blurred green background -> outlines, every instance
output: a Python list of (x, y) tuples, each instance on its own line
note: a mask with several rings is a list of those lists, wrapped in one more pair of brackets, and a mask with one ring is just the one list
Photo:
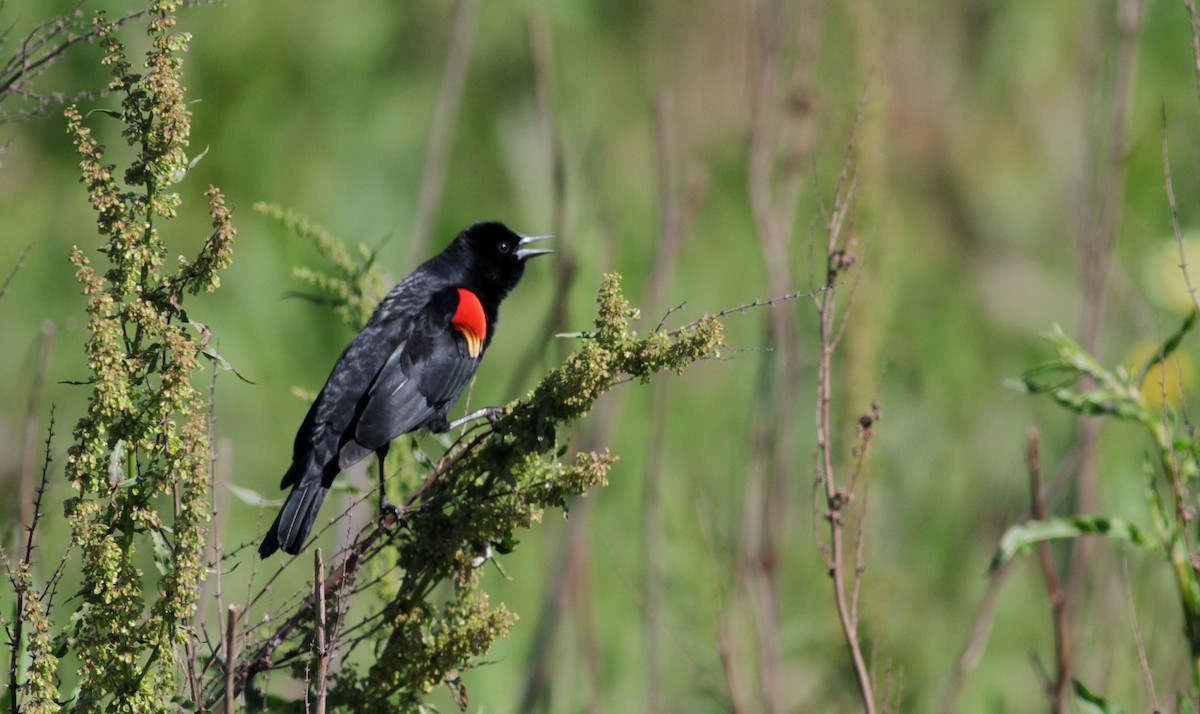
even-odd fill
[[(565, 329), (586, 329), (602, 272), (620, 271), (630, 297), (642, 294), (658, 244), (664, 163), (659, 124), (670, 138), (666, 161), (674, 186), (695, 203), (660, 299), (638, 329), (651, 330), (668, 307), (687, 301), (673, 322), (768, 296), (768, 275), (747, 190), (751, 119), (767, 25), (779, 48), (778, 80), (768, 105), (796, 144), (772, 159), (798, 174), (788, 289), (808, 289), (824, 235), (820, 206), (829, 204), (858, 110), (855, 225), (861, 279), (835, 376), (839, 455), (848, 464), (854, 421), (877, 398), (884, 413), (872, 447), (860, 628), (879, 683), (906, 712), (937, 710), (977, 619), (997, 538), (1029, 511), (1023, 444), (1028, 425), (1041, 425), (1052, 512), (1073, 513), (1077, 497), (1069, 471), (1077, 424), (1052, 406), (1005, 389), (1002, 384), (1047, 356), (1036, 336), (1056, 323), (1078, 336), (1086, 308), (1079, 247), (1104, 208), (1121, 42), (1114, 2), (999, 0), (870, 3), (527, 1), (473, 3), (467, 71), (448, 149), (444, 194), (431, 216), (431, 253), (472, 220), (497, 219), (524, 233), (560, 233), (558, 258), (536, 262), (503, 308), (500, 329), (472, 394), (472, 404), (501, 403), (521, 395), (572, 346), (562, 338), (533, 358), (554, 294), (557, 259), (576, 259)], [(285, 296), (304, 287), (290, 270), (319, 262), (314, 250), (250, 208), (258, 200), (293, 207), (348, 241), (376, 247), (390, 278), (411, 269), (409, 242), (457, 6), (447, 2), (231, 2), (182, 10), (181, 28), (195, 35), (184, 69), (194, 115), (192, 150), (209, 152), (183, 184), (182, 217), (164, 234), (173, 253), (193, 254), (208, 231), (202, 192), (210, 182), (225, 190), (239, 230), (234, 261), (219, 292), (189, 302), (190, 316), (211, 326), (222, 353), (254, 386), (223, 374), (215, 392), (220, 467), (234, 484), (273, 497), (305, 406), (290, 390), (317, 390), (351, 332), (328, 310)], [(719, 650), (720, 622), (730, 622), (731, 662), (751, 711), (761, 708), (760, 659), (736, 557), (756, 451), (762, 387), (774, 359), (765, 309), (729, 316), (725, 358), (661, 380), (668, 415), (662, 437), (650, 437), (654, 390), (626, 384), (604, 408), (616, 424), (607, 445), (621, 457), (608, 486), (526, 534), (484, 584), (522, 617), (511, 637), (492, 648), (489, 665), (464, 673), (474, 712), (519, 711), (537, 661), (550, 668), (539, 706), (546, 711), (721, 711), (731, 699)], [(0, 307), (0, 489), (13, 493), (43, 325), (53, 327), (46, 386), (36, 406), (40, 439), (56, 405), (55, 456), (64, 452), (87, 391), (61, 382), (83, 378), (83, 303), (65, 255), (73, 244), (94, 249), (98, 239), (60, 111), (0, 126), (0, 275), (32, 244)], [(1195, 228), (1200, 160), (1196, 64), (1183, 3), (1145, 2), (1133, 46), (1119, 219), (1097, 356), (1106, 364), (1131, 363), (1178, 323), (1187, 296), (1177, 266), (1161, 163), (1164, 114), (1182, 228)], [(778, 638), (782, 711), (852, 711), (857, 697), (814, 532), (811, 496), (817, 327), (811, 301), (776, 306), (798, 325), (799, 400), (778, 537)], [(1125, 559), (1155, 684), (1165, 702), (1189, 684), (1186, 646), (1166, 570), (1142, 554), (1099, 542), (1089, 558), (1073, 621), (1077, 677), (1136, 712), (1150, 709), (1128, 619), (1122, 568)], [(1030, 711), (1042, 706), (1042, 674), (1053, 662), (1049, 607), (1037, 563), (1025, 557), (1000, 587), (987, 643), (957, 698), (959, 711)], [(1140, 461), (1146, 446), (1130, 427), (1106, 425), (1098, 445), (1098, 509), (1145, 524)], [(643, 588), (643, 481), (652, 456), (662, 461), (662, 515), (656, 530), (664, 586), (651, 604)], [(43, 92), (93, 91), (107, 81), (98, 46), (80, 45), (37, 81)], [(73, 0), (9, 0), (0, 10), (10, 52), (36, 22), (75, 8)], [(218, 493), (226, 549), (254, 540), (274, 514)], [(57, 506), (70, 493), (55, 462), (41, 546), (51, 569), (65, 541)], [(109, 119), (89, 121), (118, 163), (128, 154)], [(546, 643), (536, 639), (562, 580), (564, 613)], [(657, 618), (657, 666), (647, 657), (646, 608)], [(279, 588), (306, 588), (308, 565), (299, 561)], [(226, 592), (245, 590), (250, 562), (225, 576)], [(137, 22), (122, 31), (133, 54), (146, 42)], [(139, 4), (94, 2), (116, 16)], [(19, 506), (9, 497), (0, 517), (14, 524)], [(84, 109), (115, 105), (103, 97), (81, 103)], [(576, 445), (596, 429), (582, 423)], [(1065, 570), (1069, 547), (1055, 546)], [(430, 700), (454, 708), (442, 691)]]

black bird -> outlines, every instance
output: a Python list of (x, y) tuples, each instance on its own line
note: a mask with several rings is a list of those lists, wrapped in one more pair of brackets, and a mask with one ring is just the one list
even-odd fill
[(336, 475), (374, 452), (378, 457), (382, 508), (391, 507), (383, 496), (383, 460), (393, 439), (422, 427), (437, 434), (453, 428), (445, 417), (475, 372), (493, 336), (500, 302), (520, 282), (527, 258), (552, 251), (527, 248), (528, 244), (549, 236), (522, 237), (498, 222), (480, 222), (467, 227), (439, 254), (425, 262), (393, 288), (379, 304), (367, 324), (343, 352), (296, 434), (292, 464), (281, 481), (281, 488), (293, 487), (258, 551), (265, 558), (280, 548), (291, 555), (299, 552)]

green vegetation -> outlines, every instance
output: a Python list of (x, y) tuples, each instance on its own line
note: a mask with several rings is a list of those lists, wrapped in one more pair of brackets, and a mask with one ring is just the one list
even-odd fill
[[(1200, 271), (1196, 22), (1190, 1), (1081, 3), (572, 2), (341, 3), (10, 0), (1, 6), (0, 148), (0, 492), (7, 588), (0, 588), (0, 619), (9, 637), (2, 705), (28, 712), (221, 710), (227, 685), (247, 708), (291, 712), (316, 703), (325, 666), (330, 710), (607, 711), (856, 711), (866, 686), (873, 711), (1199, 710), (1200, 614), (1196, 519), (1200, 450), (1188, 409), (1197, 383), (1193, 296), (1179, 263)], [(505, 303), (486, 363), (455, 413), (495, 403), (506, 412), (459, 435), (404, 437), (388, 454), (389, 494), (405, 507), (398, 523), (375, 517), (372, 472), (348, 472), (317, 523), (325, 589), (314, 587), (313, 552), (261, 562), (252, 551), (274, 512), (295, 429), (337, 355), (389, 285), (469, 223), (483, 218), (559, 238)]]

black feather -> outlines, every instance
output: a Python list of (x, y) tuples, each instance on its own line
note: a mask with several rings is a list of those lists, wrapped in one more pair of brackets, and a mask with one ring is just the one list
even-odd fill
[(525, 259), (515, 254), (520, 238), (499, 223), (478, 223), (463, 231), (443, 252), (431, 258), (393, 288), (377, 307), (367, 324), (342, 353), (296, 434), (292, 462), (280, 485), (293, 488), (258, 551), (263, 558), (280, 549), (293, 554), (299, 552), (311, 530), (318, 511), (337, 473), (374, 452), (385, 452), (392, 439), (423, 427), (444, 428), (446, 415), (476, 371), (481, 357), (469, 357), (464, 336), (451, 326), (458, 301), (458, 287), (474, 292), (483, 307), (487, 329), (482, 349), (491, 343), (501, 301), (521, 278)]

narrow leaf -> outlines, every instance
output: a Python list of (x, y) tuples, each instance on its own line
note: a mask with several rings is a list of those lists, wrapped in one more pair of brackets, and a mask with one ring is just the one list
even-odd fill
[(89, 111), (84, 115), (84, 118), (89, 118), (94, 114), (101, 114), (119, 120), (123, 119), (122, 113), (114, 110), (101, 108), (97, 108)]
[(1151, 550), (1159, 550), (1159, 544), (1146, 536), (1137, 526), (1122, 519), (1103, 516), (1074, 516), (1027, 522), (1010, 527), (1001, 539), (998, 550), (989, 567), (993, 571), (1006, 561), (1026, 551), (1035, 544), (1046, 541), (1073, 538), (1083, 535), (1103, 535), (1132, 543)]
[(210, 147), (206, 146), (204, 150), (192, 158), (186, 167), (178, 169), (172, 173), (170, 179), (172, 183), (180, 183), (195, 166), (199, 161), (205, 157), (208, 152)]
[(248, 384), (254, 385), (255, 383), (244, 376), (237, 370), (211, 346), (206, 346), (201, 350), (202, 354), (217, 366), (223, 370), (228, 371), (232, 371), (239, 379)]
[(1193, 309), (1188, 315), (1178, 330), (1167, 338), (1161, 346), (1142, 368), (1139, 374), (1138, 383), (1143, 382), (1150, 369), (1167, 359), (1180, 345), (1183, 339), (1194, 327), (1197, 317), (1197, 311)]
[(1084, 710), (1098, 714), (1124, 714), (1124, 710), (1118, 705), (1091, 691), (1079, 679), (1073, 679), (1073, 689)]
[(166, 574), (171, 570), (173, 557), (172, 550), (163, 533), (158, 528), (152, 528), (149, 532), (153, 544), (154, 562), (156, 567), (160, 574)]

